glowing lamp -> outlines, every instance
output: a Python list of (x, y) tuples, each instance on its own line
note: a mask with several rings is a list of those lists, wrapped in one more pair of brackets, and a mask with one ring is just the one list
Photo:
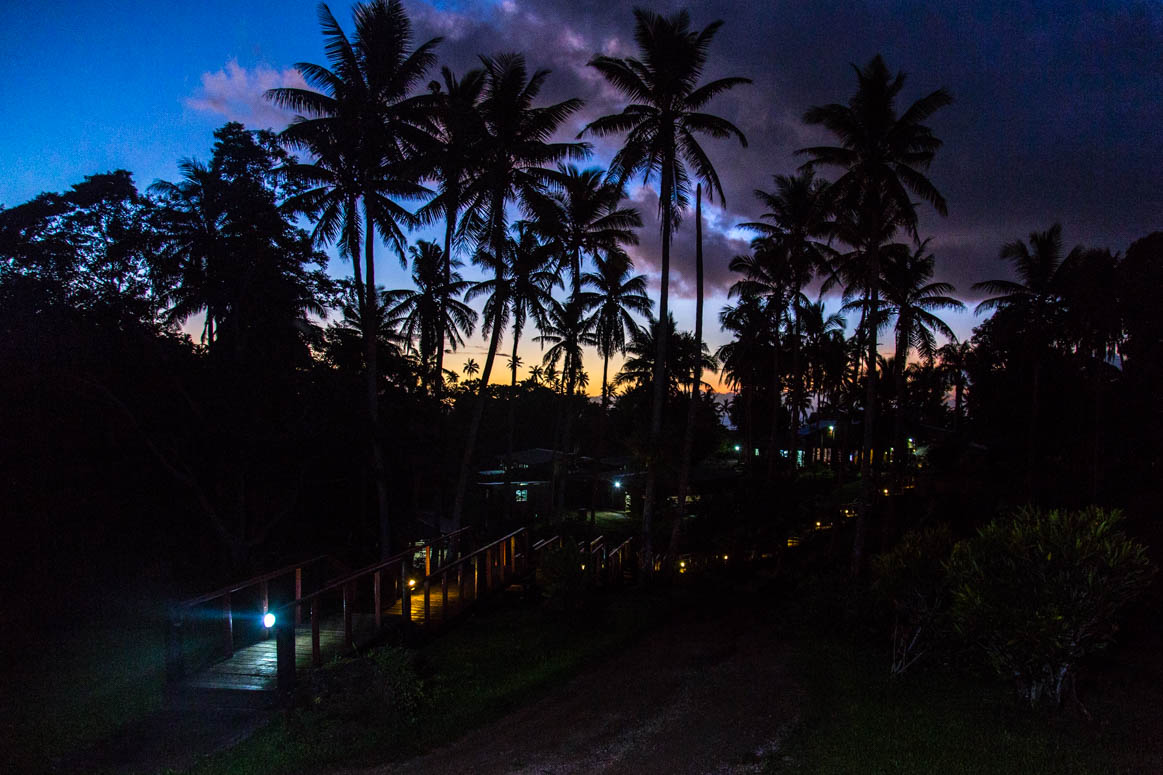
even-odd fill
[(410, 579), (409, 578), (408, 583), (409, 588), (414, 588), (416, 585), (416, 580), (414, 579)]
[(680, 561), (679, 566), (680, 564), (680, 568), (685, 568), (686, 566), (686, 565), (685, 561)]
[(274, 627), (276, 620), (275, 614), (268, 612), (263, 617), (263, 624), (265, 628), (269, 629)]
[(619, 489), (620, 489), (622, 485), (620, 481), (621, 480), (615, 480), (613, 483), (614, 488)]
[(738, 453), (739, 452), (741, 451), (741, 445), (737, 444), (735, 445), (734, 446), (734, 451)]

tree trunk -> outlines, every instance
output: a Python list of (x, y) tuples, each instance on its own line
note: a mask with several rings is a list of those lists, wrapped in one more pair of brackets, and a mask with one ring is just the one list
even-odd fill
[(798, 431), (802, 423), (803, 387), (803, 378), (801, 362), (800, 322), (798, 309), (800, 290), (796, 288), (793, 294), (793, 304), (795, 315), (793, 330), (793, 340), (792, 365), (794, 385), (791, 425), (791, 454), (793, 466), (798, 464), (799, 448), (800, 448)]
[(365, 293), (364, 335), (366, 352), (366, 384), (372, 452), (372, 471), (376, 487), (381, 559), (391, 556), (391, 540), (389, 503), (385, 461), (379, 433), (378, 416), (378, 384), (377, 345), (378, 323), (376, 313), (377, 304), (375, 288), (374, 243), (374, 228), (369, 209), (365, 200), (365, 270), (366, 274)]
[(608, 367), (610, 347), (603, 345), (603, 370), (602, 375), (601, 412), (599, 417), (598, 434), (595, 459), (592, 477), (592, 484), (590, 514), (590, 521), (596, 528), (596, 510), (599, 488), (599, 477), (601, 462), (605, 449), (606, 415), (608, 408)]
[(440, 309), (441, 323), (439, 328), (438, 343), (436, 358), (436, 380), (434, 384), (435, 392), (438, 399), (442, 398), (444, 393), (444, 383), (443, 368), (445, 345), (445, 327), (444, 322), (447, 311), (447, 290), (451, 282), (452, 241), (457, 217), (456, 208), (450, 204), (445, 209), (446, 222), (444, 240), (444, 260), (443, 273), (445, 290), (441, 297), (441, 305)]
[(514, 325), (514, 338), (510, 368), (511, 372), (511, 378), (510, 391), (508, 399), (508, 419), (505, 473), (505, 483), (506, 503), (503, 512), (506, 524), (510, 523), (512, 518), (513, 505), (515, 497), (512, 484), (512, 473), (514, 446), (515, 424), (515, 406), (516, 388), (517, 356), (519, 337), (516, 327)]
[(861, 496), (855, 525), (850, 569), (853, 576), (858, 576), (861, 572), (864, 560), (864, 545), (875, 492), (874, 470), (875, 434), (877, 371), (876, 367), (877, 347), (877, 335), (876, 314), (879, 303), (879, 245), (873, 245), (870, 250), (869, 292), (866, 302), (865, 317), (867, 348), (866, 400), (864, 410), (863, 442), (860, 467), (861, 481)]
[(701, 184), (696, 189), (696, 251), (695, 255), (696, 275), (695, 362), (693, 369), (682, 452), (682, 457), (677, 496), (677, 508), (670, 538), (669, 554), (672, 561), (678, 554), (681, 536), (681, 523), (686, 511), (686, 500), (691, 468), (697, 403), (700, 399), (702, 366), (701, 361), (703, 306), (703, 263), (701, 209)]
[(894, 376), (897, 406), (894, 419), (893, 446), (893, 461), (898, 488), (903, 485), (908, 452), (905, 433), (905, 404), (907, 383), (905, 368), (909, 350), (907, 332), (913, 321), (908, 319), (902, 332), (898, 333), (894, 358)]
[[(487, 386), (499, 344), (502, 323), (503, 303), (495, 314), (489, 346), (467, 435), (454, 497), (452, 517), (452, 529), (460, 529), (463, 517), (463, 508), (477, 439), (487, 396)], [(504, 243), (504, 223), (492, 225), (493, 248), (498, 261), (497, 269), (498, 293), (503, 277), (503, 266), (500, 262)], [(503, 212), (503, 197), (501, 202), (494, 202), (493, 213)]]
[(660, 201), (663, 213), (659, 324), (656, 339), (656, 351), (653, 378), (653, 399), (648, 447), (647, 472), (645, 487), (642, 526), (645, 567), (648, 576), (653, 573), (653, 543), (652, 538), (653, 520), (656, 509), (656, 493), (661, 441), (662, 418), (667, 389), (666, 359), (669, 316), (668, 301), (671, 232), (672, 228), (671, 196), (672, 192), (671, 165), (664, 158), (661, 179)]
[(781, 339), (778, 329), (782, 310), (778, 310), (773, 345), (772, 409), (771, 428), (768, 456), (768, 480), (774, 480), (778, 456), (780, 451), (779, 442), (780, 414), (782, 393), (780, 375), (780, 363)]

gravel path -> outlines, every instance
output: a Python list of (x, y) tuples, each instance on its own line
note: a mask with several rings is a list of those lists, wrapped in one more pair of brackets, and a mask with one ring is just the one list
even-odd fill
[(788, 648), (772, 624), (752, 617), (746, 596), (727, 595), (728, 603), (709, 610), (687, 611), (627, 650), (590, 669), (556, 691), (440, 749), (411, 760), (377, 768), (345, 771), (346, 775), (375, 775), (391, 773), (745, 773), (762, 771), (762, 757), (777, 750), (795, 720), (802, 695), (786, 668)]

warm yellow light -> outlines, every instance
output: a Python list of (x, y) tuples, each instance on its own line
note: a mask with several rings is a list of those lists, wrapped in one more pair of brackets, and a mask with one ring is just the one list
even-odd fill
[(584, 570), (585, 570), (586, 566), (584, 563), (582, 564), (581, 565), (581, 569)]
[(727, 554), (723, 555), (723, 560), (725, 561), (729, 559)]
[(821, 527), (821, 522), (819, 521), (817, 521), (816, 524), (817, 527)]
[(416, 580), (414, 579), (410, 579), (409, 578), (408, 583), (409, 588), (414, 588), (416, 585)]
[(680, 561), (680, 568), (685, 568), (686, 566), (686, 565), (685, 561)]
[(883, 488), (883, 493), (885, 496), (889, 495), (889, 491), (886, 487), (884, 490)]

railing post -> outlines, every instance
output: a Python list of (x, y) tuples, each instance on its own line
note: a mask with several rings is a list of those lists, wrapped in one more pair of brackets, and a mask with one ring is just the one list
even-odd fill
[(354, 648), (353, 637), (353, 623), (352, 619), (353, 591), (353, 582), (349, 582), (343, 585), (342, 592), (345, 643), (348, 648)]
[[(265, 580), (260, 583), (260, 591), (262, 614), (264, 618), (269, 609), (269, 593), (268, 582)], [(263, 629), (263, 639), (269, 639), (271, 633), (269, 629), (265, 627)]]
[(373, 577), (373, 593), (375, 612), (374, 617), (375, 627), (378, 634), (382, 626), (382, 570), (375, 570)]
[(289, 693), (295, 688), (296, 676), (295, 627), (288, 623), (277, 622), (275, 627), (277, 684), (279, 691), (285, 693)]
[(296, 604), (295, 609), (295, 623), (297, 627), (302, 624), (302, 608), (299, 602), (302, 596), (302, 567), (296, 567), (295, 572), (295, 588), (294, 592)]
[(401, 563), (401, 613), (405, 636), (407, 635), (411, 621), (411, 599), (410, 588), (408, 583), (409, 569), (409, 558), (406, 554)]
[(448, 572), (446, 569), (441, 575), (441, 623), (442, 627), (447, 621), (448, 617), (447, 611), (448, 607)]
[(320, 638), (321, 600), (321, 596), (317, 594), (311, 601), (311, 609), (310, 613), (311, 623), (312, 657), (312, 665), (317, 668), (322, 666), (322, 660)]
[(168, 683), (178, 683), (184, 676), (183, 641), (183, 614), (177, 607), (170, 611), (167, 623), (165, 638), (165, 658), (166, 678)]
[(233, 636), (232, 617), (231, 596), (229, 592), (223, 595), (222, 602), (223, 630), (223, 638), (222, 645), (224, 653), (227, 658), (233, 656)]
[(465, 586), (465, 575), (464, 571), (465, 567), (465, 563), (461, 562), (457, 564), (458, 588), (458, 613), (464, 608), (466, 591)]
[(431, 573), (431, 569), (432, 547), (430, 543), (425, 546), (425, 577), (429, 576)]

